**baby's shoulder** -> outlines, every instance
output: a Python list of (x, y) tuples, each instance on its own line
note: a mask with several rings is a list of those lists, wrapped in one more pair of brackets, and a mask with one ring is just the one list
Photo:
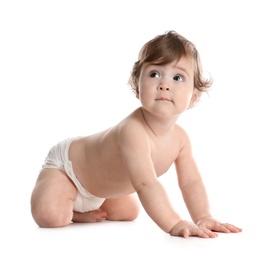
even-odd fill
[(118, 132), (122, 132), (125, 134), (129, 133), (131, 134), (138, 133), (136, 134), (143, 132), (144, 127), (145, 128), (144, 124), (145, 124), (140, 112), (139, 111), (135, 111), (125, 118), (115, 126), (115, 128)]
[(146, 135), (145, 127), (143, 125), (140, 121), (135, 119), (136, 118), (128, 118), (118, 124), (115, 128), (117, 135), (121, 137), (126, 137), (126, 138), (130, 137), (135, 138), (140, 138)]
[(177, 124), (176, 124), (174, 128), (174, 134), (178, 137), (188, 138), (188, 134), (184, 128)]
[(127, 151), (127, 153), (134, 152), (139, 153), (139, 151), (143, 151), (145, 152), (149, 150), (150, 145), (150, 141), (147, 133), (144, 128), (142, 123), (137, 118), (133, 117), (127, 117), (122, 121), (120, 122), (115, 126), (113, 128), (114, 139), (116, 142), (121, 151)]
[(190, 145), (190, 138), (186, 130), (182, 127), (178, 125), (175, 125), (174, 132), (174, 140), (179, 143), (181, 148), (186, 147), (184, 146)]

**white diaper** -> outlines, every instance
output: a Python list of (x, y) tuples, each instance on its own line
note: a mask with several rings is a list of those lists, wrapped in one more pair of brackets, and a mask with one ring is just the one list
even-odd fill
[(69, 138), (60, 142), (56, 145), (51, 148), (46, 158), (42, 168), (54, 168), (59, 169), (65, 172), (69, 177), (78, 189), (78, 193), (74, 205), (73, 210), (79, 212), (86, 212), (98, 209), (102, 205), (106, 198), (100, 198), (93, 195), (86, 190), (79, 181), (76, 176), (73, 170), (72, 163), (69, 159), (69, 148), (72, 142), (79, 138)]

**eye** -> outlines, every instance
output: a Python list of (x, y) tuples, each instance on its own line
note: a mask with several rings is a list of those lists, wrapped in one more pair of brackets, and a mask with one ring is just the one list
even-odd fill
[(151, 78), (159, 78), (160, 76), (160, 74), (159, 73), (154, 71), (155, 72), (151, 72), (150, 75)]
[(182, 82), (184, 81), (184, 78), (181, 76), (177, 75), (173, 77), (174, 80)]

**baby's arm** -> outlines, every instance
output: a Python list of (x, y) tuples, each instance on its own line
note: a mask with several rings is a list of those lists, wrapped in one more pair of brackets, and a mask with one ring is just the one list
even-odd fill
[[(208, 197), (205, 187), (196, 164), (192, 155), (191, 146), (190, 142), (187, 136), (185, 136), (185, 144), (180, 152), (175, 164), (177, 172), (179, 185), (185, 202), (188, 210), (193, 221), (198, 227), (205, 228), (209, 230), (228, 233), (231, 232), (239, 232), (242, 230), (234, 226), (234, 225), (226, 223), (222, 223), (215, 219), (211, 216), (209, 204)], [(175, 226), (173, 232), (178, 232), (179, 227)]]
[(175, 212), (170, 203), (166, 193), (163, 187), (157, 178), (153, 163), (151, 157), (151, 150), (148, 138), (142, 131), (138, 133), (136, 130), (132, 131), (123, 129), (120, 135), (120, 149), (125, 168), (128, 173), (132, 184), (137, 193), (142, 204), (145, 210), (148, 214), (159, 227), (166, 232), (169, 232), (173, 226), (181, 220), (181, 217)]
[[(178, 235), (186, 237), (192, 235), (203, 237), (215, 237), (216, 235), (212, 232), (204, 228), (200, 228), (194, 224), (188, 221), (183, 221), (177, 212), (173, 208), (163, 187), (157, 178), (151, 155), (151, 149), (150, 142), (146, 134), (142, 130), (138, 132), (136, 127), (131, 130), (129, 129), (123, 129), (119, 136), (120, 149), (123, 161), (133, 186), (136, 191), (145, 210), (155, 223), (163, 230), (172, 235)], [(178, 230), (179, 226), (181, 230), (179, 234), (174, 234), (173, 230)]]

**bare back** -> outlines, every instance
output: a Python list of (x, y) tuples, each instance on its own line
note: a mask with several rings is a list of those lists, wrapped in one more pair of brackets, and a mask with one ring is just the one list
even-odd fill
[(114, 198), (135, 192), (128, 174), (125, 169), (121, 154), (120, 129), (123, 127), (128, 127), (135, 124), (135, 131), (139, 131), (145, 137), (135, 141), (137, 142), (150, 141), (151, 159), (157, 176), (164, 174), (170, 167), (176, 159), (181, 148), (181, 132), (178, 126), (170, 133), (162, 138), (161, 140), (154, 135), (149, 128), (144, 119), (141, 109), (138, 109), (131, 114), (117, 125), (102, 132), (81, 138), (72, 143), (70, 148), (69, 157), (71, 161), (76, 175), (82, 184), (88, 191), (96, 196), (108, 198)]

